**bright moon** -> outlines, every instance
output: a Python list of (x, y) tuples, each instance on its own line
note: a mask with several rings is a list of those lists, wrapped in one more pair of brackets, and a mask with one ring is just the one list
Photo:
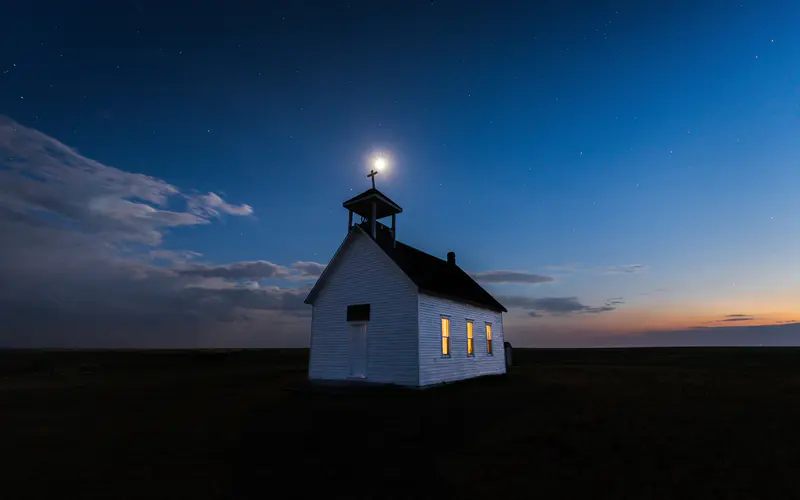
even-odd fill
[(385, 168), (387, 164), (387, 160), (383, 157), (379, 157), (374, 160), (374, 165), (377, 170), (381, 170)]

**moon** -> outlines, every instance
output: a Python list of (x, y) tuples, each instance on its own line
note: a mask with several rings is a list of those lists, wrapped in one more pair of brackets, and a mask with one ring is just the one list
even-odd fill
[(383, 170), (387, 166), (387, 162), (386, 158), (382, 157), (378, 157), (374, 160), (373, 164), (375, 168), (379, 171)]

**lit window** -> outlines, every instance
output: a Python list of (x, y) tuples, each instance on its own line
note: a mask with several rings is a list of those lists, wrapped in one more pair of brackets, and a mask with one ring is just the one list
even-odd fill
[(490, 355), (494, 354), (493, 353), (492, 330), (492, 325), (488, 323), (486, 323), (486, 329), (487, 349), (487, 353)]
[(473, 325), (473, 321), (467, 321), (466, 325), (467, 327), (467, 356), (474, 356), (474, 344)]
[(442, 316), (442, 327), (441, 325), (442, 333), (442, 356), (450, 356), (450, 319)]

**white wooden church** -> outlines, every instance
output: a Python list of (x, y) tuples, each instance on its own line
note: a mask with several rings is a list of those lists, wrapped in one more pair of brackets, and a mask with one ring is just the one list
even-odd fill
[[(456, 264), (455, 254), (451, 252), (443, 260), (404, 244), (396, 240), (396, 216), (403, 210), (374, 187), (343, 203), (349, 214), (347, 235), (305, 300), (313, 308), (310, 344), (309, 379), (313, 381), (330, 380), (351, 380), (419, 387), (506, 372), (502, 314), (506, 309)], [(391, 216), (391, 228), (378, 221)], [(353, 223), (353, 214), (361, 216), (361, 221)]]

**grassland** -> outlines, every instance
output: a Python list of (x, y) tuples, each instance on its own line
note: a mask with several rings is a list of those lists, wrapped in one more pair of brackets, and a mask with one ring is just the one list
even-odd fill
[(800, 349), (691, 349), (589, 350), (517, 350), (510, 376), (463, 383), (424, 391), (407, 391), (391, 388), (310, 390), (305, 383), (306, 350), (193, 351), (0, 351), (0, 450), (3, 456), (1, 498), (293, 498), (297, 497), (418, 498), (788, 498), (800, 495)]

